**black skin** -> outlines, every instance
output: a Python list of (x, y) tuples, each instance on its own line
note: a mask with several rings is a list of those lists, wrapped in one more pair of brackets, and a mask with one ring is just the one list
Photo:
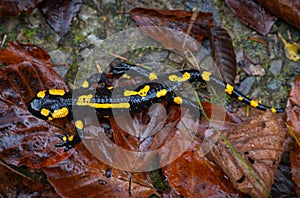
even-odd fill
[[(159, 103), (163, 101), (170, 101), (173, 103), (176, 96), (174, 92), (180, 90), (184, 82), (175, 82), (168, 79), (169, 75), (181, 75), (187, 72), (190, 74), (189, 82), (203, 82), (202, 74), (204, 71), (200, 70), (200, 71), (192, 69), (193, 70), (183, 70), (178, 72), (163, 74), (158, 77), (160, 79), (164, 79), (163, 83), (153, 82), (148, 82), (141, 85), (136, 88), (135, 91), (139, 91), (147, 85), (151, 86), (148, 92), (144, 97), (138, 95), (124, 96), (124, 88), (119, 88), (109, 89), (107, 85), (106, 74), (97, 74), (90, 77), (87, 81), (91, 84), (97, 84), (102, 86), (97, 86), (96, 91), (88, 88), (82, 88), (65, 93), (63, 96), (51, 95), (48, 91), (45, 93), (45, 97), (41, 98), (35, 97), (28, 106), (29, 111), (38, 118), (45, 119), (49, 117), (40, 114), (42, 108), (47, 108), (50, 112), (50, 117), (56, 109), (60, 109), (64, 107), (68, 108), (69, 112), (67, 117), (72, 120), (72, 106), (77, 104), (76, 98), (81, 97), (79, 96), (92, 94), (93, 96), (91, 102), (99, 104), (129, 103), (131, 107), (125, 110), (130, 110), (130, 113), (137, 113), (147, 109), (154, 103)], [(121, 76), (128, 71), (130, 75), (148, 79), (150, 73), (148, 70), (126, 63), (121, 63), (111, 68), (111, 73), (116, 76)], [(63, 141), (55, 145), (58, 147), (64, 147), (64, 151), (68, 151), (80, 142), (81, 142), (81, 138), (79, 134), (83, 134), (83, 130), (77, 129), (77, 132), (74, 136), (72, 141), (68, 141), (69, 134), (57, 136)], [(201, 112), (200, 107), (187, 99), (182, 98), (182, 105), (187, 107), (187, 108)], [(107, 116), (112, 116), (112, 109), (95, 108), (96, 111), (98, 117)], [(242, 97), (244, 103), (249, 104), (251, 100), (241, 93), (234, 89), (230, 95), (235, 98)], [(219, 87), (225, 88), (227, 84), (217, 78), (210, 76), (209, 82)], [(164, 89), (168, 91), (164, 96), (157, 98), (156, 93)], [(256, 108), (263, 110), (271, 109), (263, 104), (259, 104)], [(94, 108), (92, 107), (83, 106), (79, 108), (79, 113), (83, 112), (80, 108)], [(283, 109), (276, 109), (276, 112), (283, 112)], [(119, 108), (120, 112), (121, 112), (126, 109)], [(112, 93), (114, 93), (114, 97), (112, 97)]]

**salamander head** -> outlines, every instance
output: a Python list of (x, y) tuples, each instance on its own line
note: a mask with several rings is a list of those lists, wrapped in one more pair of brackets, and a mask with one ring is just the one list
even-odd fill
[(64, 97), (65, 93), (63, 90), (45, 90), (37, 93), (36, 97), (32, 100), (28, 106), (28, 109), (31, 114), (41, 119), (47, 120), (51, 120), (61, 118), (67, 117), (70, 113), (70, 109), (67, 104)]

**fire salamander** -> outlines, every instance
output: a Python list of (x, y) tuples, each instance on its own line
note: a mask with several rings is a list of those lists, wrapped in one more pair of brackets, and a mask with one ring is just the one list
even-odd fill
[[(77, 112), (72, 111), (72, 107), (76, 106), (76, 111), (83, 115), (87, 108), (94, 110), (98, 117), (112, 116), (114, 111), (136, 113), (141, 112), (149, 108), (152, 104), (164, 101), (169, 101), (174, 104), (186, 106), (188, 108), (201, 112), (200, 107), (187, 99), (182, 97), (176, 96), (175, 91), (179, 90), (184, 82), (208, 82), (223, 88), (226, 94), (260, 110), (270, 110), (275, 113), (279, 113), (285, 110), (266, 106), (257, 101), (250, 99), (238, 91), (231, 85), (218, 79), (212, 75), (212, 73), (207, 71), (194, 69), (158, 75), (143, 68), (125, 63), (122, 63), (110, 69), (113, 75), (126, 75), (125, 78), (130, 78), (131, 75), (138, 76), (149, 79), (149, 82), (142, 84), (132, 91), (130, 88), (118, 87), (115, 88), (107, 86), (101, 87), (94, 90), (88, 89), (93, 82), (105, 84), (105, 78), (103, 74), (90, 78), (82, 83), (82, 88), (67, 92), (57, 89), (39, 91), (29, 105), (28, 110), (35, 116), (42, 119), (52, 121), (52, 120), (66, 117), (74, 121), (77, 132), (74, 136), (68, 134), (57, 136), (63, 141), (55, 146), (60, 147), (64, 147), (64, 151), (68, 151), (81, 141), (84, 128), (84, 123), (80, 120), (74, 120), (72, 115)], [(158, 79), (164, 79), (162, 83), (157, 82)], [(127, 72), (132, 75), (125, 74)]]

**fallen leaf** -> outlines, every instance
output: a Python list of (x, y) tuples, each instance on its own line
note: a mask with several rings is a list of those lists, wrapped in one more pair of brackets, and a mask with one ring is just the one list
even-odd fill
[(62, 37), (67, 33), (72, 22), (72, 19), (77, 15), (80, 10), (81, 4), (84, 2), (81, 0), (60, 0), (56, 1), (44, 1), (43, 3), (39, 4), (39, 8), (45, 17), (47, 22), (54, 30), (57, 33)]
[(298, 76), (294, 81), (294, 82), (289, 93), (287, 102), (286, 113), (286, 119), (289, 126), (293, 131), (298, 139), (300, 138), (300, 90), (300, 76)]
[[(249, 26), (263, 35), (267, 35), (272, 27), (276, 20), (276, 17), (273, 16), (266, 11), (260, 4), (253, 0), (226, 0), (227, 5), (231, 8), (231, 9), (243, 23)], [(274, 1), (269, 1), (270, 3)]]
[(148, 197), (155, 192), (150, 179), (147, 173), (132, 173), (132, 182), (130, 185), (130, 173), (114, 169), (103, 163), (90, 154), (88, 150), (81, 144), (71, 157), (57, 164), (47, 168), (42, 168), (46, 174), (49, 181), (54, 187), (57, 193), (62, 196), (66, 197), (128, 197), (132, 196), (137, 197)]
[(44, 0), (4, 0), (0, 2), (0, 18), (1, 18), (8, 15), (10, 16), (14, 16), (19, 15), (24, 12), (28, 14), (41, 2)]
[[(60, 141), (54, 134), (61, 130), (47, 122), (39, 119), (29, 113), (27, 107), (30, 101), (38, 91), (53, 88), (68, 89), (61, 77), (51, 68), (52, 64), (49, 57), (44, 50), (37, 46), (33, 45), (21, 44), (17, 42), (9, 43), (7, 50), (0, 50), (0, 62), (5, 62), (6, 66), (0, 68), (0, 102), (1, 106), (0, 117), (0, 157), (8, 163), (18, 166), (23, 165), (30, 167), (37, 168), (54, 164), (70, 155), (70, 153), (64, 153), (62, 149), (55, 148), (55, 144)], [(64, 125), (72, 131), (72, 126)]]
[(294, 26), (299, 29), (300, 29), (300, 2), (297, 0), (257, 0), (260, 4), (264, 6), (265, 8), (276, 16), (284, 20), (290, 24)]
[(292, 179), (295, 184), (295, 188), (298, 198), (300, 195), (300, 147), (298, 146), (296, 150), (293, 153), (292, 151), (290, 157), (291, 165)]
[[(163, 10), (140, 8), (135, 8), (129, 12), (134, 19), (139, 25), (144, 32), (153, 39), (163, 44), (166, 48), (180, 51), (184, 51), (187, 49), (194, 51), (198, 49), (199, 45), (204, 37), (208, 38), (210, 35), (210, 28), (214, 27), (214, 21), (211, 13), (205, 13), (199, 12), (194, 20), (193, 12), (178, 10)], [(194, 35), (198, 43), (186, 35), (191, 24), (190, 33)], [(185, 42), (186, 46), (183, 46)]]
[(13, 169), (7, 165), (0, 161), (0, 175), (1, 179), (0, 188), (0, 192), (1, 196), (8, 197), (56, 197), (60, 197), (54, 190), (52, 186), (48, 184), (44, 184), (40, 182), (30, 178)]
[[(219, 165), (228, 176), (235, 187), (237, 189), (244, 193), (248, 194), (254, 197), (268, 197), (273, 183), (276, 170), (286, 142), (287, 132), (283, 125), (283, 121), (278, 121), (275, 115), (270, 112), (264, 112), (251, 120), (242, 124), (225, 131), (222, 131), (222, 133), (241, 156), (253, 172), (252, 174), (239, 159), (237, 155), (233, 153), (223, 141), (219, 141), (213, 148), (213, 149), (209, 154), (209, 158)], [(254, 173), (258, 180), (253, 175)]]
[(213, 27), (215, 28), (211, 28), (211, 32), (210, 43), (212, 51), (212, 55), (216, 65), (219, 70), (220, 76), (222, 76), (224, 81), (228, 82), (226, 83), (234, 84), (235, 76), (236, 78), (237, 66), (236, 57), (232, 43), (232, 40), (230, 36), (227, 32), (227, 31), (219, 27)]

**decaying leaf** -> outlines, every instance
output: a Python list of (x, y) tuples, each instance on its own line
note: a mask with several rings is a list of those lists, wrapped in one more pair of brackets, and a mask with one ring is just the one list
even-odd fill
[[(275, 17), (270, 14), (258, 3), (254, 0), (226, 0), (227, 4), (243, 23), (249, 26), (257, 31), (261, 34), (263, 35), (267, 35), (276, 20), (276, 17)], [(267, 2), (273, 3), (273, 1), (271, 0)]]
[(297, 28), (300, 29), (300, 2), (297, 0), (257, 0), (260, 4), (264, 6), (265, 8), (276, 16), (279, 17)]
[(11, 168), (2, 162), (0, 160), (0, 176), (1, 180), (0, 187), (0, 195), (4, 197), (49, 197), (58, 198), (60, 197), (56, 193), (51, 185), (47, 184), (44, 184), (40, 182), (30, 178), (22, 174)]
[(19, 15), (24, 12), (29, 13), (41, 2), (44, 0), (4, 0), (0, 2), (0, 18), (1, 18), (8, 15), (11, 16)]
[(201, 145), (201, 142), (195, 141), (187, 151), (172, 163), (164, 167), (163, 168), (163, 173), (168, 179), (170, 186), (180, 195), (184, 197), (238, 197), (241, 195), (239, 191), (235, 190), (233, 186), (228, 178), (219, 167), (212, 162), (205, 158), (199, 156), (199, 145)]
[[(209, 29), (214, 27), (214, 21), (211, 13), (206, 13), (198, 12), (195, 18), (193, 11), (191, 12), (179, 10), (162, 10), (139, 8), (134, 9), (129, 12), (135, 20), (139, 25), (145, 33), (153, 39), (163, 44), (166, 48), (170, 49), (174, 49), (180, 51), (184, 51), (184, 49), (188, 49), (194, 51), (198, 49), (199, 45), (202, 41), (203, 37), (209, 38), (210, 34)], [(190, 24), (192, 27), (190, 30), (191, 35), (193, 34), (198, 43), (194, 41), (186, 35), (189, 29)], [(186, 46), (183, 46), (184, 42)]]
[(297, 138), (299, 139), (300, 137), (300, 76), (296, 78), (292, 87), (289, 93), (286, 110), (286, 119), (288, 124), (294, 132)]
[(247, 122), (230, 129), (222, 132), (236, 150), (239, 153), (250, 168), (253, 173), (251, 173), (231, 150), (226, 145), (223, 141), (219, 141), (213, 148), (209, 156), (214, 162), (220, 166), (230, 179), (235, 187), (237, 189), (244, 193), (248, 194), (254, 197), (268, 197), (274, 180), (275, 172), (285, 145), (287, 134), (287, 132), (283, 125), (282, 121), (278, 121), (275, 115), (270, 112), (265, 112), (260, 115)]
[(47, 23), (53, 28), (55, 32), (56, 32), (62, 37), (67, 33), (72, 22), (72, 19), (76, 16), (80, 9), (81, 5), (84, 2), (81, 0), (59, 0), (57, 1), (45, 1), (39, 5), (39, 8), (44, 15), (45, 15)]
[(292, 179), (295, 184), (296, 188), (296, 192), (299, 198), (300, 194), (300, 148), (299, 145), (295, 151), (291, 153), (290, 157), (291, 163), (292, 175)]
[[(9, 43), (7, 50), (0, 50), (0, 61), (8, 65), (0, 68), (0, 102), (1, 106), (0, 117), (0, 157), (8, 163), (18, 166), (23, 165), (36, 168), (44, 166), (48, 166), (54, 164), (70, 155), (70, 153), (64, 153), (62, 149), (55, 148), (54, 145), (60, 141), (54, 134), (61, 130), (45, 121), (38, 119), (29, 113), (27, 109), (28, 104), (38, 91), (53, 88), (58, 88), (67, 90), (67, 87), (59, 75), (51, 68), (52, 64), (49, 55), (43, 50), (37, 46), (33, 45), (21, 44), (17, 42)], [(68, 130), (72, 131), (71, 125)]]
[(231, 84), (234, 84), (234, 80), (236, 76), (237, 69), (237, 65), (236, 58), (233, 45), (232, 44), (232, 40), (230, 36), (227, 32), (227, 31), (219, 27), (215, 27), (211, 29), (211, 35), (210, 40), (212, 51), (212, 55), (215, 62), (220, 72), (221, 70), (221, 75), (225, 81)]
[(78, 149), (70, 158), (50, 167), (43, 169), (47, 175), (48, 180), (54, 187), (57, 193), (65, 197), (128, 197), (132, 196), (137, 197), (148, 197), (156, 191), (152, 186), (150, 179), (146, 173), (132, 173), (132, 182), (130, 185), (130, 173), (114, 169), (103, 163), (90, 154), (88, 150), (81, 144)]

